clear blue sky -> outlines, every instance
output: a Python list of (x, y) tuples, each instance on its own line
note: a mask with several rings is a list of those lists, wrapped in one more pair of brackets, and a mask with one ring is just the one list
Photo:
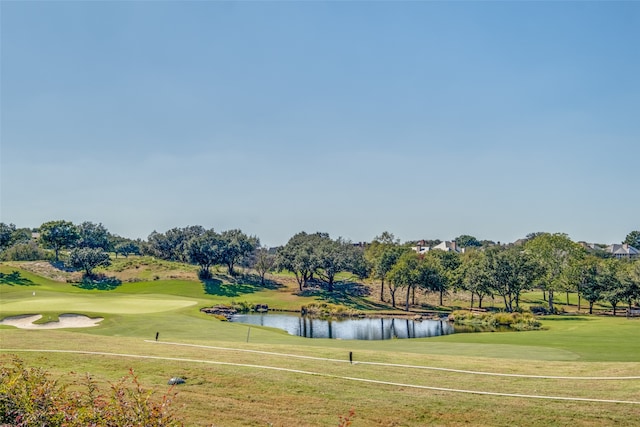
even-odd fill
[(451, 239), (463, 233), (505, 243), (535, 231), (566, 232), (572, 239), (604, 243), (618, 242), (640, 227), (640, 2), (54, 2), (1, 2), (1, 221), (31, 228), (53, 219), (101, 222), (113, 233), (135, 238), (171, 228), (197, 224), (220, 231), (233, 228), (258, 236), (266, 246), (283, 244), (298, 231), (320, 232), (366, 242), (387, 229), (403, 241), (424, 238)]

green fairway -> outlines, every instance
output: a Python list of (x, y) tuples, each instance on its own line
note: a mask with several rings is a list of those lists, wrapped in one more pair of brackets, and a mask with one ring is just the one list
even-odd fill
[(123, 295), (98, 295), (86, 296), (75, 295), (64, 297), (38, 297), (17, 301), (13, 301), (0, 303), (0, 310), (10, 312), (25, 312), (23, 313), (57, 311), (74, 313), (81, 312), (121, 313), (134, 313), (141, 314), (162, 312), (195, 305), (196, 301), (176, 297), (168, 299), (166, 295), (147, 295), (143, 297)]

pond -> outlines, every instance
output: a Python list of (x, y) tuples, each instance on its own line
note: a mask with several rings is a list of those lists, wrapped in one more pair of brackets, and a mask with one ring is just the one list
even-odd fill
[(270, 327), (282, 329), (293, 335), (310, 338), (327, 338), (351, 340), (380, 340), (396, 338), (420, 338), (447, 335), (456, 332), (454, 325), (445, 320), (418, 320), (403, 318), (382, 317), (378, 318), (322, 319), (304, 316), (283, 314), (238, 314), (231, 317), (231, 322), (236, 322)]

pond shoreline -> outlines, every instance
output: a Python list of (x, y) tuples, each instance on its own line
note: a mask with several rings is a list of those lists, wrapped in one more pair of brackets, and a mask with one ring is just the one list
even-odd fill
[(351, 313), (346, 312), (344, 313), (318, 314), (306, 312), (302, 310), (281, 309), (277, 308), (270, 308), (265, 305), (261, 306), (266, 308), (259, 310), (239, 310), (223, 304), (210, 307), (204, 307), (200, 309), (201, 312), (218, 317), (224, 317), (228, 319), (232, 316), (238, 314), (283, 313), (296, 314), (310, 318), (324, 319), (328, 318), (343, 319), (372, 318), (392, 318), (416, 320), (448, 320), (449, 312), (427, 311), (413, 312), (378, 311)]

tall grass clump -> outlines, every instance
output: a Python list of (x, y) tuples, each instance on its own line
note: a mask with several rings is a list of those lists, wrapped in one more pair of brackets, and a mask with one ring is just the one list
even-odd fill
[(306, 305), (302, 306), (301, 313), (308, 316), (321, 318), (340, 317), (358, 317), (363, 314), (359, 311), (348, 307), (325, 303), (311, 303)]
[(59, 427), (103, 426), (108, 427), (131, 426), (166, 427), (182, 426), (181, 422), (176, 419), (170, 408), (171, 401), (176, 394), (171, 390), (159, 399), (153, 398), (153, 394), (142, 387), (137, 377), (132, 370), (118, 382), (111, 384), (109, 391), (103, 391), (88, 374), (81, 382), (62, 385), (56, 380), (52, 380), (44, 369), (36, 368), (26, 368), (18, 358), (11, 363), (0, 368), (0, 425), (8, 425), (20, 427), (38, 426)]
[(526, 312), (522, 313), (516, 312), (478, 313), (462, 310), (453, 311), (449, 316), (449, 320), (457, 324), (483, 326), (492, 327), (505, 326), (517, 331), (526, 330), (533, 330), (541, 328), (541, 323), (537, 320), (533, 314)]

